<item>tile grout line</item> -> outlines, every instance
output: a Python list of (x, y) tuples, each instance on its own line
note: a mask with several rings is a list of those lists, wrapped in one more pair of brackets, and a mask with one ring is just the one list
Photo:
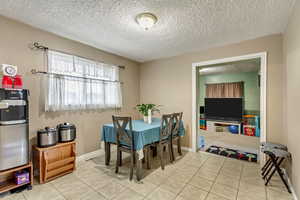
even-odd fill
[[(158, 185), (156, 185), (157, 187), (151, 192), (145, 196), (146, 197), (142, 199), (145, 200), (146, 200), (149, 195), (155, 190), (160, 187), (162, 186), (160, 185), (164, 184), (162, 183), (166, 181), (164, 181)], [(177, 198), (179, 194), (182, 190), (181, 189), (178, 193), (177, 195), (176, 193), (175, 200)], [(167, 175), (167, 179), (168, 179), (173, 175), (169, 175), (168, 177)], [(173, 165), (176, 163), (168, 163)], [(185, 182), (183, 189), (184, 188), (186, 184)], [(177, 160), (173, 161), (176, 162), (176, 161)], [(169, 190), (168, 192), (170, 192)]]
[(245, 168), (244, 162), (242, 165), (241, 174), (240, 172), (239, 182), (237, 190), (236, 200), (238, 200), (238, 196), (240, 191), (240, 187), (241, 183), (242, 175), (244, 171), (244, 166)]
[[(209, 191), (207, 191), (203, 189), (196, 186), (193, 187), (197, 187), (197, 188), (205, 191), (208, 192), (206, 197), (205, 198), (206, 200), (209, 194), (210, 194), (213, 186), (216, 182), (216, 180), (220, 173), (222, 167), (223, 167), (225, 160), (225, 158), (221, 158), (223, 159), (223, 161), (220, 168), (216, 174), (217, 174), (215, 179), (213, 181), (209, 180), (209, 181), (213, 182), (212, 186), (210, 187)], [(202, 164), (195, 174), (191, 179), (195, 177), (198, 172), (199, 172), (201, 168), (210, 158), (207, 158)], [(206, 179), (205, 177), (204, 179)]]
[[(214, 185), (217, 184), (223, 185), (229, 187), (234, 188), (231, 186), (220, 183), (217, 183), (216, 181), (219, 176), (219, 175), (223, 175), (221, 173), (222, 168), (223, 168), (226, 161), (226, 160), (230, 160), (230, 158), (226, 157), (224, 157), (224, 161), (218, 173), (217, 172), (217, 176), (214, 182)], [(242, 167), (242, 168), (238, 181), (239, 179), (239, 184), (240, 186), (241, 175), (242, 177), (242, 172), (244, 164), (243, 162)], [(239, 185), (237, 189), (236, 187), (237, 193), (235, 199), (236, 200), (237, 200), (238, 196), (239, 189)], [(226, 197), (221, 197), (226, 199), (228, 198)], [(218, 196), (221, 196), (217, 194), (215, 194)], [(213, 188), (211, 188), (210, 193), (212, 189)], [(214, 194), (216, 193), (211, 193)]]
[(64, 194), (57, 189), (55, 185), (50, 182), (50, 184), (54, 189), (55, 190), (66, 200), (68, 199)]
[(26, 194), (22, 194), (23, 198), (26, 200), (28, 200), (25, 195)]
[[(203, 156), (200, 154), (196, 157), (200, 156), (203, 157), (199, 160), (192, 157), (189, 159), (196, 162), (190, 162), (195, 164), (199, 161), (199, 166), (191, 165), (187, 164), (179, 165), (182, 164), (177, 162), (169, 163), (170, 167), (169, 170), (179, 170), (180, 174), (180, 169), (184, 169), (188, 171), (188, 167), (190, 166), (195, 168), (195, 171), (192, 176), (185, 181), (182, 187), (174, 196), (174, 199), (178, 198), (184, 189), (189, 185), (193, 186), (201, 191), (207, 192), (206, 196), (204, 196), (204, 200), (208, 199), (210, 193), (225, 199), (229, 198), (224, 196), (212, 192), (213, 186), (216, 184), (220, 184), (226, 186), (230, 186), (222, 183), (217, 183), (218, 177), (221, 175), (226, 175), (221, 171), (224, 169), (230, 168), (232, 164), (233, 169), (236, 169), (237, 164), (241, 165), (240, 168), (240, 173), (238, 179), (237, 191), (236, 196), (234, 199), (237, 200), (239, 199), (239, 193), (241, 192), (240, 188), (242, 184), (241, 183), (244, 177), (247, 184), (247, 177), (253, 177), (252, 173), (247, 173), (249, 170), (254, 169), (259, 171), (259, 166), (253, 166), (249, 163), (244, 161), (239, 161), (238, 163), (230, 162), (231, 158), (216, 156), (217, 157)], [(219, 162), (220, 164), (218, 170), (215, 177), (209, 190), (202, 189), (202, 188), (195, 185), (190, 184), (193, 178), (195, 178), (201, 169), (207, 164), (212, 164), (212, 166)], [(161, 183), (157, 185), (152, 183), (155, 187), (148, 194), (144, 195), (140, 193), (128, 186), (122, 182), (120, 183), (118, 182), (123, 180), (118, 177), (113, 176), (113, 181), (116, 183), (121, 185), (127, 189), (129, 189), (140, 195), (141, 199), (147, 199), (152, 192), (158, 188), (162, 187), (163, 183), (173, 175), (166, 176), (166, 180)], [(91, 190), (100, 195), (105, 199), (109, 199), (93, 188), (92, 185), (85, 181), (84, 177), (81, 177), (80, 174), (76, 174), (72, 174), (83, 184), (90, 188)], [(59, 191), (59, 185), (56, 186), (54, 183), (50, 183), (48, 187), (51, 187), (58, 192), (59, 196), (63, 197), (66, 200), (68, 199), (65, 193)], [(102, 166), (102, 164), (98, 164), (95, 166), (86, 165), (87, 169), (80, 169), (83, 170), (88, 170), (92, 169), (97, 166)], [(269, 199), (267, 192), (267, 187), (263, 186), (266, 197), (263, 199), (265, 200)], [(30, 200), (26, 196), (26, 190), (25, 192), (20, 195), (26, 200)], [(116, 199), (119, 194), (111, 199)], [(120, 193), (121, 195), (125, 190)], [(167, 190), (167, 191), (172, 193), (171, 191)], [(111, 175), (110, 173), (106, 175)], [(185, 168), (181, 168), (185, 166)], [(258, 177), (261, 178), (260, 175)]]
[[(96, 193), (100, 195), (105, 199), (107, 199), (106, 196), (105, 196), (100, 192), (96, 191), (92, 186), (85, 181), (75, 174), (73, 174), (78, 180), (92, 190)], [(53, 186), (66, 200), (69, 199), (65, 197), (62, 192), (61, 192), (56, 188), (54, 184), (50, 184), (53, 185)], [(83, 162), (85, 162), (89, 161), (87, 160), (85, 161)], [(105, 187), (104, 185), (103, 187)], [(114, 199), (113, 197), (112, 199)]]
[[(204, 156), (204, 159), (199, 162), (200, 166), (193, 167), (198, 168), (192, 176), (185, 182), (183, 187), (181, 189), (175, 196), (175, 198), (179, 196), (179, 195), (189, 183), (191, 186), (190, 182), (199, 172), (204, 165), (208, 163), (212, 158), (213, 161), (214, 157), (208, 157)], [(250, 170), (253, 166), (246, 164), (249, 162), (246, 162), (242, 161), (241, 166), (241, 170), (239, 177), (239, 182), (237, 190), (238, 194), (239, 194), (240, 190), (241, 182), (244, 176), (243, 174), (247, 171), (248, 167)], [(218, 177), (222, 174), (222, 170), (223, 168), (224, 170), (227, 165), (227, 161), (232, 160), (223, 156), (221, 163), (220, 161), (220, 166), (221, 166), (216, 174), (217, 174), (215, 179), (214, 179), (213, 183), (216, 184), (217, 182)], [(86, 185), (94, 191), (102, 196), (106, 199), (108, 199), (102, 195), (102, 194), (96, 191), (86, 182), (76, 174), (73, 175), (81, 182)], [(54, 184), (50, 183), (50, 187), (51, 187), (57, 191), (58, 191), (59, 195), (65, 199), (67, 199), (63, 193), (59, 192), (58, 188)], [(212, 186), (209, 190), (209, 191), (205, 197), (203, 198), (207, 199), (212, 190)], [(131, 190), (132, 190), (131, 187), (127, 187), (127, 186), (117, 182), (117, 180), (112, 180), (123, 186)], [(26, 200), (28, 200), (28, 196), (27, 199), (24, 192), (21, 196)], [(154, 190), (163, 185), (161, 183), (154, 188)], [(92, 165), (85, 170), (89, 170), (93, 168)], [(176, 165), (175, 161), (171, 166), (176, 166)], [(265, 186), (264, 189), (266, 195), (267, 190)], [(142, 195), (145, 200), (147, 195)], [(201, 188), (197, 187), (200, 190), (205, 190)], [(195, 159), (192, 156), (191, 160)], [(192, 166), (194, 165), (189, 165), (185, 167)], [(170, 175), (166, 177), (170, 178)], [(267, 195), (265, 198), (268, 199)], [(114, 197), (113, 199), (117, 198), (118, 197)], [(181, 169), (176, 167), (175, 167), (177, 169)], [(236, 200), (238, 198), (237, 194)], [(249, 177), (247, 176), (249, 175), (245, 176), (245, 177)], [(139, 194), (141, 193), (135, 192)], [(198, 155), (201, 156), (201, 154)], [(229, 161), (228, 164), (230, 164)], [(171, 169), (174, 167), (170, 168)], [(216, 193), (211, 193), (214, 194)]]
[[(90, 186), (92, 185), (90, 185), (86, 182), (76, 175), (75, 175), (82, 183), (86, 185), (90, 188), (95, 192), (99, 194), (105, 198), (106, 200), (107, 198), (106, 197), (97, 191), (95, 191), (93, 187)], [(85, 162), (86, 162), (86, 161), (85, 160)]]
[[(200, 169), (208, 159), (208, 157), (200, 166), (199, 168), (191, 178), (185, 183), (183, 187), (178, 193), (175, 197), (175, 199), (178, 197), (181, 192), (185, 189), (188, 184), (188, 181), (189, 183), (192, 179), (193, 178), (194, 178), (199, 171)], [(205, 198), (206, 200), (207, 195)]]
[[(216, 182), (218, 177), (219, 176), (224, 165), (226, 158), (227, 160), (226, 156), (223, 160), (222, 166), (221, 166), (219, 171), (218, 172), (216, 177), (211, 188), (210, 189), (209, 193), (207, 194), (211, 193), (213, 187), (216, 183), (217, 184), (217, 182)], [(217, 194), (216, 194), (217, 196), (221, 196)], [(213, 194), (214, 194), (216, 193), (212, 193)]]
[[(206, 195), (204, 200), (207, 199), (208, 196), (212, 189), (212, 188), (216, 181), (216, 179), (218, 176), (220, 172), (220, 171), (219, 169), (216, 177), (213, 182), (212, 186), (211, 186), (209, 191), (207, 191), (203, 189), (196, 186), (193, 187), (197, 187), (199, 189), (207, 192), (207, 195)], [(197, 171), (194, 175), (194, 176), (191, 177), (189, 181), (188, 182), (192, 180), (191, 179), (193, 179), (200, 170), (201, 168), (210, 158), (207, 158), (201, 165)], [(224, 161), (223, 161), (222, 165), (220, 169), (221, 169), (224, 163)], [(221, 158), (224, 160), (225, 160), (226, 159)], [(189, 183), (185, 183), (187, 184)]]

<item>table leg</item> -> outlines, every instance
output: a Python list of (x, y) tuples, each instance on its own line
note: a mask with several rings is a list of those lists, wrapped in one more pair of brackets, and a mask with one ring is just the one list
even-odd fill
[(144, 156), (142, 160), (143, 165), (146, 161), (146, 151), (144, 147), (143, 152)]
[(150, 161), (151, 163), (150, 156), (151, 156), (150, 153), (151, 150), (150, 147), (147, 147), (146, 154), (147, 160), (146, 158), (147, 162), (147, 169), (151, 169), (151, 166)]
[(142, 159), (139, 159), (139, 157), (137, 154), (136, 159), (136, 171), (137, 181), (140, 181), (142, 178)]
[(152, 151), (153, 152), (152, 156), (155, 157), (157, 156), (157, 147), (155, 146), (151, 147), (153, 148)]
[(108, 165), (109, 165), (110, 161), (110, 152), (111, 154), (110, 143), (109, 142), (105, 142), (105, 164)]
[(119, 166), (122, 166), (122, 151), (120, 151), (119, 156)]
[(182, 155), (181, 144), (181, 136), (178, 136), (177, 143), (178, 152), (180, 156)]

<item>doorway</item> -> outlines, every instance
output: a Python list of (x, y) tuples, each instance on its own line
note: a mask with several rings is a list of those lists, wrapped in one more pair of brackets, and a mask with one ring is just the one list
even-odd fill
[[(259, 125), (260, 123), (259, 132), (259, 136), (258, 143), (266, 141), (266, 96), (267, 82), (266, 78), (267, 70), (267, 52), (261, 52), (263, 53), (251, 54), (242, 56), (213, 60), (203, 62), (193, 63), (192, 68), (192, 139), (192, 149), (194, 152), (198, 151), (199, 141), (198, 142), (200, 129), (199, 127), (200, 111), (200, 105), (199, 101), (203, 103), (204, 99), (199, 100), (200, 97), (199, 92), (199, 84), (200, 82), (199, 77), (199, 73), (200, 69), (205, 69), (203, 68), (210, 69), (208, 71), (220, 71), (222, 65), (224, 70), (224, 64), (228, 64), (226, 65), (230, 67), (230, 63), (246, 62), (249, 61), (258, 60), (260, 69), (258, 74), (259, 94), (260, 98), (259, 109)], [(236, 125), (239, 129), (239, 133), (241, 133), (243, 128), (239, 127), (238, 124), (228, 124), (224, 123), (217, 123), (220, 125), (226, 127), (230, 125)], [(259, 156), (261, 161), (263, 161), (265, 157)], [(203, 93), (203, 87), (202, 89), (202, 95)], [(216, 122), (212, 124), (217, 124)]]

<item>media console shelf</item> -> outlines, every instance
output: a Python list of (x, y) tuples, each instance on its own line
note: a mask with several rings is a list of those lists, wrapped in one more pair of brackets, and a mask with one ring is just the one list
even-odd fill
[(242, 133), (242, 129), (241, 122), (235, 122), (223, 121), (219, 121), (207, 120), (207, 131), (218, 132), (217, 129), (219, 127), (228, 127), (232, 125), (238, 126), (238, 134), (241, 134)]

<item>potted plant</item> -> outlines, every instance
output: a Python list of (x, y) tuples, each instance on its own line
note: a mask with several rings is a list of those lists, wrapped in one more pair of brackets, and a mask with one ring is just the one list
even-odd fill
[(159, 113), (158, 105), (152, 104), (138, 104), (136, 107), (137, 110), (142, 114), (144, 118), (144, 122), (146, 122), (151, 123), (152, 119), (152, 114), (154, 111), (158, 111)]

